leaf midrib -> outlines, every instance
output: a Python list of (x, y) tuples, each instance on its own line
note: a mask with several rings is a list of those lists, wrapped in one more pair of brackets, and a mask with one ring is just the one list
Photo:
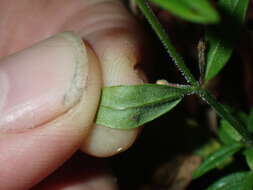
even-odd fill
[(129, 109), (140, 108), (150, 106), (154, 104), (162, 103), (160, 104), (170, 101), (174, 101), (180, 99), (181, 99), (186, 95), (181, 95), (177, 97), (173, 97), (173, 98), (171, 97), (160, 99), (156, 101), (148, 102), (148, 103), (137, 106), (131, 106), (123, 108), (116, 107), (112, 107), (108, 105), (105, 105), (101, 104), (101, 106), (106, 108), (119, 111), (123, 111)]

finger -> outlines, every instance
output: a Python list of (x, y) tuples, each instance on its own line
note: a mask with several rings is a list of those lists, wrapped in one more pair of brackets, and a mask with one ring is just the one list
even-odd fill
[[(143, 51), (142, 46), (143, 40), (143, 34), (133, 19), (120, 2), (116, 0), (96, 0), (98, 1), (87, 0), (86, 11), (81, 12), (75, 17), (69, 20), (69, 24), (66, 24), (65, 28), (77, 30), (81, 36), (91, 44), (99, 58), (102, 68), (104, 86), (123, 85), (138, 84), (143, 82), (143, 78), (140, 70), (137, 69), (137, 64), (141, 62), (141, 54)], [(123, 130), (113, 129), (98, 125), (96, 125), (82, 146), (82, 150), (87, 153), (98, 157), (110, 156), (125, 150), (134, 142), (138, 134), (139, 129)], [(80, 17), (84, 18), (80, 26)]]
[(56, 169), (78, 149), (82, 141), (88, 133), (90, 126), (93, 121), (99, 99), (100, 85), (100, 74), (97, 61), (95, 56), (90, 48), (85, 48), (81, 40), (77, 37), (70, 33), (63, 33), (46, 40), (28, 49), (1, 60), (0, 69), (0, 86), (1, 90), (0, 99), (0, 178), (0, 189), (17, 190), (24, 190), (28, 189)]
[(64, 165), (51, 175), (33, 188), (32, 190), (117, 190), (116, 179), (112, 175), (108, 169), (106, 168), (106, 164), (102, 162), (102, 160), (92, 158), (92, 159), (80, 154), (76, 154), (71, 160), (67, 161)]

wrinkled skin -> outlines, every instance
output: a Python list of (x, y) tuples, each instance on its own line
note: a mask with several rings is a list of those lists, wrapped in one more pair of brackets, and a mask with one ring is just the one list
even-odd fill
[[(8, 130), (8, 120), (0, 121), (0, 189), (17, 190), (24, 190), (30, 188), (48, 176), (73, 155), (79, 148), (87, 154), (99, 157), (111, 156), (127, 149), (134, 141), (138, 133), (138, 129), (122, 131), (99, 126), (92, 126), (99, 100), (99, 96), (102, 86), (107, 86), (123, 84), (137, 84), (143, 82), (143, 74), (136, 68), (136, 64), (140, 63), (143, 43), (143, 35), (133, 17), (128, 13), (120, 2), (115, 0), (14, 0), (0, 0), (0, 55), (1, 59), (0, 70), (11, 72), (11, 84), (17, 84), (21, 80), (28, 80), (31, 90), (27, 90), (25, 86), (11, 86), (12, 93), (7, 96), (10, 106), (21, 99), (16, 97), (28, 97), (32, 99), (43, 87), (44, 91), (52, 90), (52, 95), (44, 102), (50, 102), (45, 105), (35, 106), (33, 113), (37, 113), (39, 119), (32, 121), (32, 126), (20, 131), (19, 126), (29, 126), (32, 120), (26, 114), (20, 116), (19, 120), (12, 119), (12, 131)], [(88, 71), (78, 73), (80, 79), (85, 80), (85, 91), (78, 94), (78, 101), (72, 98), (68, 106), (58, 106), (58, 86), (64, 82), (51, 78), (51, 74), (39, 76), (46, 69), (54, 76), (65, 76), (75, 65), (73, 55), (76, 51), (72, 49), (72, 45), (78, 49), (80, 45), (74, 45), (61, 38), (56, 38), (45, 44), (43, 48), (39, 46), (35, 53), (34, 47), (13, 56), (14, 53), (29, 47), (38, 42), (63, 31), (74, 31), (76, 36), (80, 36), (85, 43), (85, 54), (78, 55), (78, 60), (84, 60), (88, 62)], [(87, 180), (86, 164), (85, 159), (70, 161), (67, 169), (63, 168), (32, 189), (68, 189), (88, 189), (111, 190), (116, 189), (115, 180), (106, 172), (101, 172), (97, 175), (92, 175)], [(71, 183), (66, 180), (66, 173), (68, 179), (73, 179)], [(74, 172), (66, 172), (73, 167)], [(31, 93), (36, 87), (36, 93)], [(55, 63), (62, 62), (62, 66)], [(18, 95), (22, 92), (26, 95)], [(48, 118), (45, 122), (42, 118)], [(49, 98), (54, 96), (55, 100)], [(47, 63), (48, 68), (43, 63)], [(34, 67), (34, 63), (39, 65)], [(50, 116), (51, 112), (55, 115)]]

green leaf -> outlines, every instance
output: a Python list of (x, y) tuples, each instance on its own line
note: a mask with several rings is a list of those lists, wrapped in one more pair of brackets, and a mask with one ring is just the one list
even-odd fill
[[(218, 135), (220, 140), (225, 144), (229, 144), (237, 142), (242, 141), (242, 137), (232, 126), (229, 122), (223, 119), (220, 122), (220, 126), (218, 130)], [(236, 118), (241, 125), (247, 126), (248, 119), (248, 115), (246, 113), (242, 112), (239, 111), (227, 105), (223, 105), (226, 110)]]
[(250, 169), (253, 170), (253, 149), (252, 148), (248, 148), (244, 151), (244, 155), (246, 159), (246, 161)]
[(201, 176), (211, 170), (215, 168), (221, 164), (230, 157), (237, 152), (242, 148), (242, 145), (240, 144), (230, 144), (232, 145), (227, 145), (222, 147), (217, 151), (213, 153), (196, 169), (193, 174), (193, 178), (195, 179)]
[(223, 118), (220, 123), (220, 127), (218, 133), (220, 140), (225, 144), (229, 144), (237, 142), (240, 142), (242, 140), (242, 136), (225, 120)]
[(220, 179), (206, 189), (207, 190), (252, 190), (253, 184), (253, 172), (239, 172), (237, 173), (231, 174), (227, 176)]
[(180, 102), (184, 95), (192, 91), (188, 88), (182, 88), (172, 87), (165, 85), (147, 84), (142, 85), (122, 86), (116, 86), (104, 88), (102, 92), (102, 96), (101, 101), (96, 120), (96, 123), (105, 126), (113, 128), (126, 129), (135, 128), (140, 126), (162, 115), (169, 111), (173, 108)]
[(247, 126), (249, 117), (247, 114), (243, 112), (239, 112), (238, 114), (237, 112), (237, 116), (240, 121), (241, 122), (246, 126)]
[(249, 131), (252, 132), (253, 132), (253, 110), (252, 108), (248, 118), (247, 126)]
[(206, 32), (206, 41), (208, 42), (207, 57), (207, 61), (205, 75), (205, 80), (207, 81), (211, 79), (217, 75), (229, 60), (231, 56), (236, 42), (243, 25), (245, 18), (246, 13), (249, 2), (249, 0), (219, 0), (217, 6), (217, 7), (224, 16), (224, 20), (218, 25), (209, 27)]
[[(195, 154), (199, 156), (203, 159), (207, 159), (209, 155), (218, 150), (219, 148), (220, 150), (221, 145), (216, 139), (212, 139), (210, 140), (205, 144), (195, 150), (194, 153)], [(224, 168), (233, 162), (235, 160), (231, 157), (229, 157), (229, 158), (218, 164), (217, 165), (216, 167), (219, 169), (223, 169)]]
[(233, 163), (234, 159), (233, 157), (228, 157), (227, 159), (217, 165), (217, 169), (222, 170), (223, 169), (232, 163)]
[(217, 23), (219, 20), (219, 16), (215, 9), (213, 9), (209, 2), (206, 0), (156, 0), (150, 0), (165, 9), (169, 11), (173, 14), (183, 19), (194, 22), (199, 23), (204, 23), (206, 24), (211, 23)]
[(218, 136), (220, 140), (223, 144), (228, 145), (232, 143), (235, 143), (235, 140), (232, 138), (230, 136), (224, 128), (225, 127), (220, 127), (218, 130)]
[(212, 153), (218, 150), (221, 146), (221, 144), (215, 139), (210, 139), (207, 143), (197, 148), (194, 153), (199, 156), (203, 159), (205, 159)]

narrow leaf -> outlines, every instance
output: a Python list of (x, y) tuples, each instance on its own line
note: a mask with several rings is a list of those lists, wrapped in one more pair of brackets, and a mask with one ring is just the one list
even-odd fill
[(150, 0), (165, 9), (169, 11), (173, 14), (183, 19), (194, 22), (199, 23), (204, 23), (206, 24), (211, 23), (215, 23), (219, 21), (219, 16), (215, 9), (213, 9), (209, 2), (206, 0), (178, 0)]
[(224, 20), (219, 25), (208, 27), (206, 34), (206, 38), (209, 47), (207, 51), (207, 62), (205, 76), (205, 80), (207, 81), (211, 79), (216, 76), (225, 65), (228, 61), (232, 54), (235, 44), (237, 40), (243, 24), (245, 19), (245, 17), (249, 2), (249, 0), (219, 0), (217, 6), (220, 11), (224, 16)]
[(113, 128), (127, 129), (139, 127), (145, 123), (150, 121), (162, 115), (169, 111), (173, 108), (180, 102), (184, 95), (190, 92), (188, 88), (182, 88), (172, 87), (165, 85), (145, 84), (143, 85), (121, 86), (116, 86), (104, 88), (102, 92), (102, 96), (100, 106), (98, 111), (96, 123), (105, 126)]
[(242, 140), (242, 136), (225, 120), (223, 118), (220, 123), (220, 126), (218, 134), (219, 136), (221, 141), (225, 144), (229, 144), (237, 142), (240, 142)]
[(248, 148), (244, 151), (244, 155), (246, 159), (246, 161), (250, 169), (253, 170), (253, 149), (252, 148)]
[(253, 184), (253, 172), (239, 172), (237, 173), (231, 174), (227, 176), (220, 179), (213, 184), (205, 190), (252, 190)]
[(222, 147), (217, 151), (213, 153), (196, 169), (193, 174), (193, 178), (195, 179), (201, 176), (207, 172), (215, 168), (221, 164), (230, 157), (237, 152), (242, 148), (242, 145), (240, 144), (230, 144), (232, 145), (227, 145)]
[(224, 128), (225, 127), (220, 127), (218, 130), (218, 136), (220, 140), (223, 144), (228, 145), (232, 143), (235, 143), (235, 140), (230, 137), (230, 136)]

